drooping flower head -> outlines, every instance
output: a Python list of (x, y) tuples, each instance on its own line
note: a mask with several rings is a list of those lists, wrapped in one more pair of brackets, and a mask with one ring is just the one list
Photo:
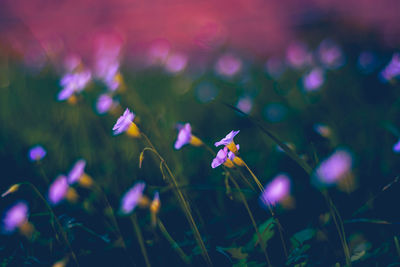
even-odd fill
[(126, 214), (132, 213), (141, 200), (143, 196), (143, 192), (145, 188), (145, 183), (143, 182), (137, 182), (134, 186), (125, 193), (121, 201), (121, 205), (120, 209), (121, 213)]
[(337, 149), (333, 154), (323, 161), (319, 165), (316, 170), (314, 176), (317, 180), (317, 184), (321, 184), (330, 185), (335, 183), (344, 178), (351, 171), (352, 163), (352, 158), (351, 154), (347, 151), (342, 149)]
[(46, 154), (47, 153), (45, 149), (42, 146), (38, 145), (33, 147), (29, 150), (29, 157), (30, 161), (38, 161), (42, 159)]
[(264, 190), (261, 196), (260, 197), (262, 203), (267, 206), (269, 204), (273, 204), (273, 205), (283, 200), (290, 195), (290, 186), (291, 184), (289, 176), (285, 174), (278, 174), (272, 181), (266, 185)]
[(67, 180), (67, 177), (64, 175), (59, 175), (50, 186), (49, 188), (48, 195), (48, 199), (51, 204), (54, 205), (58, 204), (60, 202), (66, 197), (69, 187)]
[(79, 159), (81, 160), (78, 160), (70, 171), (68, 175), (68, 182), (69, 184), (73, 184), (79, 181), (79, 180), (84, 174), (84, 170), (86, 165), (86, 161), (83, 159)]
[(2, 220), (2, 232), (7, 233), (11, 233), (13, 232), (19, 227), (27, 221), (29, 209), (27, 204), (25, 202), (21, 201), (15, 204), (8, 209), (5, 213)]
[(120, 116), (113, 128), (112, 130), (114, 131), (113, 134), (116, 135), (120, 134), (128, 130), (131, 125), (133, 124), (133, 120), (135, 116), (133, 112), (131, 112), (127, 107), (126, 109), (122, 116)]

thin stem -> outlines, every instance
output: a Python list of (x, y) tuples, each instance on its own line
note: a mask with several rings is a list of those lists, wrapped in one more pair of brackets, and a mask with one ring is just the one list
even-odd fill
[(240, 190), (240, 187), (230, 173), (228, 172), (229, 173), (229, 177), (232, 182), (234, 185), (238, 190), (241, 197), (243, 201), (243, 203), (248, 213), (254, 228), (258, 237), (261, 248), (262, 249), (268, 264), (268, 266), (272, 266), (265, 246), (263, 240), (262, 242), (262, 237), (259, 231), (256, 223), (251, 211), (249, 207), (246, 199), (244, 195)]
[[(273, 210), (273, 209), (268, 201), (266, 201), (267, 206), (278, 227), (278, 230), (282, 244), (282, 245), (284, 252), (286, 258), (288, 258), (288, 252), (286, 247), (286, 243), (284, 239), (283, 230), (283, 228), (279, 221), (279, 220)], [(257, 184), (262, 194), (263, 191), (264, 193), (264, 189), (258, 178), (256, 176), (244, 161), (243, 160), (244, 165), (251, 175)]]
[(147, 253), (143, 238), (139, 225), (137, 219), (136, 214), (132, 214), (130, 217), (131, 220), (134, 227), (135, 232), (137, 236), (141, 251), (145, 260), (146, 266), (149, 267), (151, 266), (150, 263)]
[(190, 264), (191, 262), (190, 258), (186, 255), (176, 242), (170, 235), (163, 224), (159, 218), (157, 221), (157, 223), (159, 228), (161, 232), (171, 245), (172, 247), (178, 254), (181, 258), (186, 264)]
[[(329, 209), (331, 215), (333, 219), (338, 232), (339, 237), (341, 241), (343, 249), (345, 255), (346, 265), (351, 266), (351, 262), (349, 249), (347, 243), (343, 225), (340, 215), (337, 210), (327, 192), (328, 191), (324, 191), (322, 192), (327, 202)], [(338, 218), (336, 218), (336, 215), (338, 215)]]
[(95, 182), (93, 180), (93, 187), (94, 191), (96, 191), (101, 194), (106, 205), (107, 209), (109, 209), (111, 214), (111, 218), (115, 228), (117, 232), (122, 243), (122, 247), (123, 247), (132, 265), (135, 266), (135, 264), (133, 260), (128, 252), (126, 245), (126, 243), (124, 239), (120, 229), (114, 213), (114, 209), (112, 208), (110, 204), (107, 196), (100, 186)]
[[(49, 211), (53, 220), (56, 222), (58, 227), (65, 242), (71, 253), (71, 255), (77, 266), (79, 266), (76, 255), (73, 250), (71, 245), (67, 237), (67, 235), (65, 231), (63, 229), (61, 224), (55, 214), (53, 210), (49, 205), (46, 200), (36, 187), (32, 183), (28, 182), (24, 182), (20, 184), (23, 185), (27, 185), (31, 187), (32, 189), (36, 194), (44, 203), (46, 207)], [(57, 237), (57, 233), (53, 225), (53, 229), (55, 232), (55, 233)]]
[(244, 165), (249, 172), (259, 188), (262, 193), (263, 191), (264, 190), (262, 185), (258, 178), (255, 175), (245, 162), (243, 160)]
[(194, 233), (196, 239), (202, 251), (203, 258), (205, 259), (206, 263), (210, 266), (212, 265), (211, 260), (207, 252), (207, 250), (204, 243), (202, 239), (199, 231), (192, 215), (191, 216), (190, 208), (188, 203), (185, 199), (180, 189), (179, 189), (177, 181), (175, 177), (167, 164), (164, 159), (158, 152), (152, 143), (146, 135), (142, 132), (141, 133), (141, 134), (160, 160), (164, 167), (167, 171), (168, 175), (170, 178), (170, 184), (171, 182), (176, 190), (175, 191), (175, 192), (180, 203), (189, 222)]
[(40, 161), (36, 164), (39, 165), (39, 168), (43, 177), (45, 181), (45, 182), (47, 186), (50, 182), (45, 172), (41, 162)]

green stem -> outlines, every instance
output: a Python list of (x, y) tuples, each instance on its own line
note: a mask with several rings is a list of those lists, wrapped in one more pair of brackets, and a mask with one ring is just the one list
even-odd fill
[(135, 232), (138, 239), (139, 244), (141, 249), (141, 251), (145, 260), (145, 263), (147, 267), (151, 267), (150, 262), (147, 253), (143, 238), (139, 225), (137, 219), (136, 214), (132, 214), (130, 217), (131, 220), (134, 227)]
[(191, 263), (191, 259), (187, 256), (175, 241), (170, 235), (163, 224), (159, 218), (157, 221), (157, 223), (161, 232), (171, 245), (172, 247), (178, 254), (185, 263), (185, 264), (189, 264)]
[(196, 224), (192, 215), (190, 209), (189, 205), (178, 186), (177, 180), (176, 179), (169, 167), (162, 156), (158, 152), (152, 143), (147, 136), (143, 132), (141, 134), (148, 144), (153, 150), (154, 152), (160, 160), (160, 164), (164, 165), (164, 167), (167, 171), (170, 181), (168, 182), (172, 183), (175, 189), (175, 192), (180, 203), (189, 222), (197, 242), (201, 248), (203, 257), (208, 265), (211, 266), (212, 264), (206, 248)]
[[(79, 266), (76, 255), (73, 250), (66, 233), (63, 229), (61, 224), (55, 214), (52, 208), (51, 208), (46, 200), (36, 187), (32, 183), (28, 182), (22, 182), (24, 183), (20, 183), (20, 185), (26, 185), (30, 186), (35, 193), (43, 202), (50, 213), (52, 218), (56, 222), (58, 227), (65, 242), (71, 253), (71, 255), (77, 266)], [(57, 232), (55, 229), (53, 223), (52, 225), (53, 229), (55, 233), (57, 237)]]

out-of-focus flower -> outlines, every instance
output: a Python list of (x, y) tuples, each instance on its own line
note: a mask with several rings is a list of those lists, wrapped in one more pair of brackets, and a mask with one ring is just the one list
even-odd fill
[(289, 196), (290, 192), (290, 184), (291, 186), (290, 178), (285, 174), (279, 174), (269, 183), (265, 186), (264, 190), (260, 197), (261, 201), (263, 205), (267, 206), (270, 204), (275, 204), (282, 201)]
[(246, 114), (250, 113), (251, 110), (253, 105), (253, 101), (251, 97), (247, 96), (243, 96), (245, 97), (241, 97), (238, 101), (236, 107)]
[(392, 58), (388, 65), (381, 71), (380, 76), (384, 81), (389, 81), (396, 77), (400, 75), (400, 53), (395, 53), (392, 57)]
[(317, 50), (318, 55), (319, 59), (323, 66), (329, 69), (336, 69), (342, 66), (345, 62), (344, 56), (342, 51), (338, 44), (333, 41), (329, 39), (324, 39), (320, 44)]
[(318, 90), (323, 84), (324, 82), (324, 73), (322, 69), (318, 68), (314, 68), (307, 74), (303, 77), (303, 86), (305, 90), (305, 91), (309, 91), (309, 92)]
[(157, 63), (159, 64), (164, 62), (167, 58), (170, 51), (170, 44), (165, 40), (158, 40), (151, 45), (149, 49), (148, 56), (148, 63), (152, 65)]
[(165, 66), (166, 70), (171, 73), (177, 73), (183, 71), (187, 64), (188, 58), (187, 60), (187, 56), (181, 53), (175, 53), (170, 55), (169, 55), (166, 61)]
[(393, 146), (393, 151), (396, 153), (400, 153), (400, 140), (396, 142)]
[(202, 141), (191, 133), (191, 127), (189, 123), (186, 123), (184, 126), (179, 129), (179, 133), (178, 134), (177, 139), (174, 145), (174, 148), (178, 150), (179, 149), (183, 146), (190, 143), (191, 144), (195, 146), (199, 146), (203, 144)]
[(275, 57), (271, 57), (273, 58), (268, 59), (265, 65), (266, 70), (271, 77), (275, 79), (277, 79), (284, 73), (285, 69), (285, 63), (280, 59)]
[(316, 132), (322, 136), (326, 138), (330, 137), (332, 133), (331, 128), (328, 126), (324, 124), (315, 124), (313, 127), (315, 131)]
[(239, 72), (242, 67), (242, 63), (240, 59), (231, 54), (228, 53), (221, 56), (218, 60), (215, 67), (217, 73), (221, 75), (229, 77), (233, 76)]
[(135, 116), (133, 112), (132, 112), (127, 108), (123, 114), (124, 115), (120, 116), (113, 128), (112, 130), (114, 131), (113, 134), (116, 135), (120, 134), (124, 132), (128, 132), (126, 133), (131, 136), (136, 137), (140, 136), (140, 132), (133, 120)]
[(286, 55), (286, 59), (289, 65), (294, 68), (298, 69), (303, 67), (308, 64), (310, 60), (311, 54), (308, 50), (307, 46), (304, 43), (300, 42), (294, 42), (288, 46)]
[(106, 94), (101, 94), (98, 98), (96, 103), (96, 107), (98, 114), (104, 114), (108, 112), (111, 109), (117, 106), (117, 104), (110, 95)]
[(68, 182), (69, 184), (73, 184), (77, 182), (83, 176), (85, 167), (86, 165), (86, 161), (82, 159), (81, 159), (77, 161), (71, 170), (68, 175)]
[(49, 202), (53, 205), (55, 205), (62, 201), (66, 196), (68, 192), (69, 186), (67, 181), (67, 177), (64, 175), (59, 175), (50, 186), (49, 188), (48, 197)]
[(133, 187), (126, 192), (121, 201), (121, 205), (120, 209), (121, 213), (126, 214), (133, 212), (133, 211), (143, 198), (143, 192), (145, 188), (145, 183), (143, 182), (137, 182)]
[(351, 172), (352, 164), (352, 156), (347, 150), (339, 149), (326, 159), (320, 163), (315, 172), (315, 178), (318, 180), (315, 182), (322, 184), (330, 185), (338, 182)]
[(68, 73), (64, 75), (60, 82), (60, 84), (63, 88), (59, 93), (57, 99), (60, 101), (66, 100), (75, 94), (81, 92), (91, 80), (91, 72), (88, 70), (85, 70), (81, 71), (72, 73)]
[(78, 68), (82, 63), (80, 56), (76, 54), (71, 54), (67, 56), (64, 61), (64, 65), (66, 69), (68, 72), (72, 72)]
[(372, 52), (368, 51), (364, 51), (362, 52), (361, 52), (358, 58), (358, 68), (364, 73), (370, 73), (376, 69), (378, 61), (375, 54)]
[(21, 201), (15, 204), (8, 209), (5, 213), (2, 220), (2, 231), (5, 233), (11, 233), (21, 226), (26, 222), (28, 218), (28, 214), (29, 210), (28, 206), (25, 202)]
[(42, 146), (38, 145), (33, 147), (29, 150), (29, 157), (30, 161), (39, 161), (43, 158), (44, 158), (47, 152), (46, 151)]

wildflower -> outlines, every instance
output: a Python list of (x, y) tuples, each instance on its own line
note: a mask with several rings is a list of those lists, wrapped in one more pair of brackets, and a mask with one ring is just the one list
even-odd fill
[(213, 160), (210, 167), (215, 168), (223, 164), (227, 161), (227, 156), (228, 152), (226, 147), (223, 147), (225, 148), (219, 150), (216, 156)]
[(96, 107), (97, 111), (99, 114), (103, 114), (107, 112), (111, 109), (116, 106), (116, 104), (113, 100), (111, 96), (107, 94), (101, 94), (98, 98), (96, 103)]
[(217, 147), (222, 145), (227, 146), (228, 149), (234, 153), (238, 152), (235, 144), (233, 140), (233, 139), (240, 131), (241, 130), (235, 131), (233, 130), (225, 137), (218, 142), (217, 141), (214, 145)]
[(29, 150), (29, 157), (30, 161), (38, 161), (42, 159), (46, 154), (47, 153), (45, 149), (42, 146), (38, 145), (33, 147)]
[(199, 146), (202, 145), (202, 141), (197, 137), (191, 134), (191, 127), (189, 123), (186, 123), (184, 126), (179, 129), (179, 133), (178, 134), (177, 139), (174, 145), (174, 148), (178, 150), (179, 149), (183, 146), (190, 143), (191, 144), (195, 146)]
[(334, 41), (327, 39), (321, 42), (319, 46), (317, 51), (320, 62), (326, 67), (330, 69), (336, 69), (340, 67), (344, 64), (344, 58), (343, 53), (341, 49), (338, 44), (337, 45)]
[(138, 204), (144, 205), (146, 204), (144, 203), (149, 201), (147, 199), (143, 197), (143, 192), (145, 188), (145, 183), (143, 182), (137, 182), (131, 189), (126, 192), (121, 201), (121, 207), (120, 209), (122, 214), (127, 214), (131, 213), (135, 209)]
[(66, 197), (68, 192), (69, 186), (67, 181), (67, 177), (63, 175), (59, 175), (55, 180), (50, 186), (48, 194), (48, 198), (51, 204), (56, 205)]
[(63, 88), (59, 93), (57, 99), (60, 101), (67, 100), (65, 99), (70, 99), (75, 93), (79, 93), (80, 92), (84, 89), (91, 79), (91, 73), (88, 69), (83, 71), (73, 73), (69, 73), (67, 74), (61, 79), (60, 84)]
[(392, 58), (388, 65), (381, 71), (380, 76), (384, 81), (389, 81), (396, 77), (400, 75), (400, 53), (395, 53), (392, 57)]
[(310, 54), (307, 47), (304, 43), (300, 42), (295, 42), (291, 44), (290, 44), (287, 50), (286, 57), (288, 64), (294, 68), (298, 69), (303, 67), (309, 62), (310, 58)]
[(152, 225), (154, 226), (156, 225), (156, 221), (157, 215), (160, 209), (161, 205), (159, 194), (159, 192), (156, 192), (154, 195), (153, 199), (150, 205), (150, 209), (151, 215)]
[(133, 121), (135, 114), (132, 112), (127, 108), (123, 114), (124, 115), (120, 116), (113, 128), (113, 134), (116, 135), (120, 134), (124, 132), (127, 132), (127, 134), (133, 137), (137, 137), (140, 136), (140, 132), (138, 127), (137, 126)]
[(245, 96), (243, 97), (241, 97), (238, 101), (236, 107), (246, 114), (250, 113), (250, 112), (252, 108), (253, 102), (251, 97)]
[(314, 68), (313, 70), (303, 77), (302, 82), (303, 80), (303, 86), (306, 91), (315, 91), (317, 90), (323, 85), (324, 81), (324, 74), (321, 68)]
[(2, 220), (2, 229), (4, 233), (10, 233), (14, 232), (17, 228), (21, 227), (27, 221), (29, 209), (27, 204), (25, 202), (21, 201), (15, 204), (6, 211), (4, 216)]
[(395, 153), (399, 153), (400, 151), (400, 140), (393, 145), (393, 150)]
[(263, 204), (267, 206), (270, 204), (276, 204), (276, 203), (281, 201), (288, 197), (290, 192), (290, 183), (291, 185), (290, 179), (287, 175), (282, 173), (282, 174), (277, 175), (272, 181), (265, 186), (263, 193), (262, 193), (260, 198)]
[(241, 60), (231, 54), (225, 54), (220, 57), (217, 62), (215, 67), (218, 74), (229, 77), (233, 76), (241, 70), (242, 64)]
[(82, 159), (77, 161), (71, 170), (68, 175), (68, 182), (69, 184), (73, 184), (77, 182), (82, 176), (84, 173), (84, 169), (86, 165), (86, 161)]
[(177, 53), (169, 56), (165, 64), (166, 70), (172, 73), (177, 73), (181, 71), (186, 67), (188, 59), (187, 58), (184, 54), (178, 53)]
[(348, 151), (341, 149), (335, 151), (332, 155), (320, 163), (315, 172), (315, 178), (317, 178), (319, 183), (328, 184), (326, 185), (332, 184), (337, 182), (343, 178), (350, 173), (352, 165), (352, 156)]

